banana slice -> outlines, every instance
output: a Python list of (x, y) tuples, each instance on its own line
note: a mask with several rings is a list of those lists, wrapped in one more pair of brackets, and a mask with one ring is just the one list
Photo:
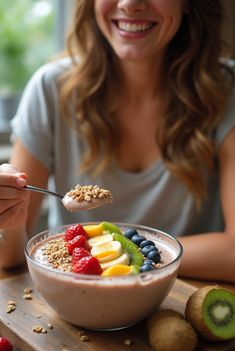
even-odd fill
[(91, 247), (106, 243), (113, 241), (113, 236), (110, 234), (102, 234), (104, 235), (99, 235), (92, 238), (88, 239), (88, 243), (90, 246)]
[(90, 252), (92, 256), (96, 257), (99, 261), (101, 263), (107, 262), (114, 259), (118, 257), (122, 254), (122, 247), (119, 241), (111, 241), (111, 242), (105, 243), (92, 247), (91, 251)]
[(107, 262), (103, 263), (100, 264), (102, 269), (104, 270), (112, 266), (117, 265), (129, 265), (129, 258), (127, 254), (125, 253), (122, 254), (117, 258)]

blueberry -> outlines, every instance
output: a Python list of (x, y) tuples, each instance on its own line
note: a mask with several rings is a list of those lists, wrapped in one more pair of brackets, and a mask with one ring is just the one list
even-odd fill
[(144, 261), (143, 265), (147, 264), (148, 265), (152, 265), (153, 266), (155, 264), (153, 260), (148, 259)]
[(141, 242), (140, 247), (141, 248), (142, 248), (148, 245), (152, 245), (155, 246), (155, 243), (153, 241), (149, 240), (145, 240)]
[(146, 245), (148, 246), (144, 246), (141, 250), (141, 252), (145, 257), (147, 256), (149, 252), (153, 251), (157, 251), (156, 247), (154, 246), (156, 245)]
[(131, 239), (134, 235), (138, 235), (138, 233), (136, 229), (129, 229), (125, 231), (124, 236), (128, 238), (129, 239)]
[(151, 265), (149, 264), (145, 264), (141, 266), (140, 269), (140, 273), (150, 271), (151, 271), (155, 268)]
[(161, 259), (161, 256), (159, 252), (155, 250), (150, 251), (147, 255), (147, 259), (153, 260), (155, 263), (159, 263)]
[(131, 241), (137, 245), (138, 247), (142, 241), (145, 240), (145, 237), (141, 235), (140, 235), (136, 234), (138, 235), (134, 235), (131, 237)]

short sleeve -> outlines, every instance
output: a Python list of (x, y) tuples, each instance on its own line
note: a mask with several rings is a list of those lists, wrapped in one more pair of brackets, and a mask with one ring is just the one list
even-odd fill
[(50, 170), (52, 166), (52, 149), (51, 145), (52, 141), (53, 121), (52, 117), (54, 114), (53, 99), (53, 89), (51, 89), (47, 81), (47, 73), (48, 67), (44, 66), (35, 73), (27, 85), (24, 92), (17, 111), (16, 115), (13, 119), (11, 124), (12, 130), (11, 141), (19, 139), (32, 155)]
[[(215, 137), (215, 138), (217, 145), (220, 145), (223, 141), (227, 135), (235, 126), (235, 87), (234, 85), (232, 93), (225, 110), (224, 117), (220, 123), (216, 130)], [(235, 75), (235, 61), (231, 60), (230, 59), (229, 64), (230, 67), (234, 72)]]

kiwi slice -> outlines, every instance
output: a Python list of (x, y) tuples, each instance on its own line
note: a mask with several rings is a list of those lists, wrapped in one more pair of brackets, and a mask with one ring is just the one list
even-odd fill
[(110, 222), (104, 221), (100, 223), (102, 224), (100, 225), (102, 225), (104, 230), (109, 232), (110, 233), (118, 233), (122, 234), (122, 232), (119, 227), (112, 223)]
[(130, 265), (136, 266), (139, 267), (141, 266), (144, 260), (144, 258), (137, 245), (133, 243), (130, 239), (126, 238), (123, 234), (117, 233), (113, 233), (113, 236), (114, 240), (119, 241), (121, 244), (124, 251), (125, 252), (127, 253), (130, 259)]
[(199, 289), (194, 293), (190, 297), (186, 304), (185, 317), (204, 338), (210, 340), (227, 340), (235, 337), (235, 294), (231, 291), (218, 286), (206, 286)]

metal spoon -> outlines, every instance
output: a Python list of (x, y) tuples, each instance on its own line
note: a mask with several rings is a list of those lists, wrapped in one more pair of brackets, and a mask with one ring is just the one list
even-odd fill
[[(26, 185), (23, 189), (31, 191), (39, 192), (44, 194), (49, 195), (56, 197), (61, 200), (65, 208), (70, 211), (76, 211), (87, 210), (95, 208), (103, 205), (112, 202), (112, 196), (110, 191), (102, 189), (97, 186), (86, 186), (88, 185), (82, 186), (78, 185), (73, 189), (69, 192), (64, 195), (50, 191), (46, 189), (39, 188), (31, 185)], [(86, 195), (88, 196), (82, 196), (82, 200), (79, 195), (83, 192), (87, 192)], [(98, 196), (99, 193), (102, 193), (102, 197)], [(97, 196), (94, 195), (96, 189)]]
[(25, 185), (24, 189), (37, 192), (43, 193), (45, 194), (54, 196), (62, 200), (64, 197), (64, 195), (59, 194), (48, 190), (46, 189), (39, 188), (31, 185)]

